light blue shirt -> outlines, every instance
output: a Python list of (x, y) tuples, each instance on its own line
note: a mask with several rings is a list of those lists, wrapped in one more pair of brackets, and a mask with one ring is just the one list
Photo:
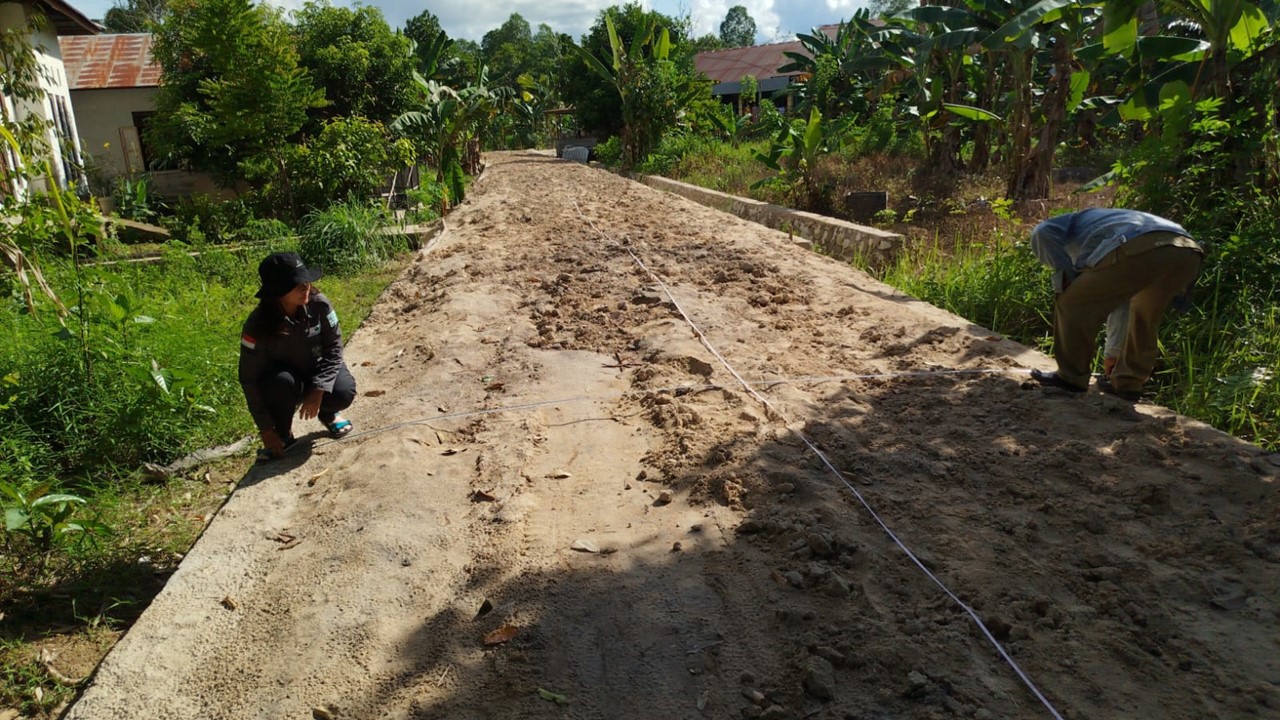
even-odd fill
[(1082, 271), (1097, 264), (1100, 260), (1128, 241), (1150, 232), (1168, 232), (1191, 238), (1190, 234), (1181, 226), (1171, 221), (1146, 212), (1123, 209), (1092, 208), (1059, 216), (1043, 221), (1034, 228), (1031, 234), (1031, 246), (1039, 260), (1054, 270), (1054, 290), (1059, 292)]

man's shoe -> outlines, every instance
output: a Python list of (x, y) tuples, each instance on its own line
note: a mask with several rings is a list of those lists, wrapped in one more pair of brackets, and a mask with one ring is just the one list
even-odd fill
[(1069, 382), (1058, 376), (1056, 372), (1047, 372), (1036, 369), (1032, 369), (1030, 375), (1032, 379), (1036, 381), (1041, 385), (1045, 387), (1060, 389), (1072, 393), (1083, 393), (1088, 389), (1080, 387)]
[(1101, 392), (1118, 397), (1129, 402), (1136, 402), (1141, 399), (1142, 393), (1140, 390), (1120, 390), (1116, 389), (1109, 378), (1103, 376), (1098, 379), (1098, 388)]

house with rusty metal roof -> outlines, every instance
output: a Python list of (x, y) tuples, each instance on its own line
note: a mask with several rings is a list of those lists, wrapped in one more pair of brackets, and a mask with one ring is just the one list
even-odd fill
[(157, 168), (143, 134), (155, 110), (155, 97), (161, 83), (162, 69), (151, 53), (153, 37), (149, 32), (60, 38), (72, 102), (81, 118), (81, 135), (86, 153), (90, 155), (96, 192), (108, 196), (116, 178), (136, 178), (146, 173), (154, 191), (169, 198), (197, 193), (224, 194), (207, 174)]
[(26, 177), (9, 172), (18, 168), (19, 158), (6, 145), (0, 154), (0, 193), (24, 197), (31, 192), (40, 192), (48, 188), (51, 182), (61, 188), (73, 187), (84, 180), (80, 170), (81, 156), (78, 127), (71, 100), (59, 40), (60, 36), (89, 36), (102, 32), (102, 27), (62, 0), (23, 0), (0, 3), (0, 30), (23, 30), (38, 63), (40, 97), (26, 99), (0, 94), (0, 103), (6, 122), (19, 122), (34, 116), (42, 121), (49, 153), (46, 158), (23, 158), (28, 166), (42, 167), (48, 160), (49, 173)]
[[(736, 102), (741, 93), (741, 80), (749, 75), (756, 79), (759, 93), (765, 97), (777, 97), (802, 75), (797, 71), (783, 73), (778, 69), (790, 62), (784, 53), (791, 52), (808, 54), (803, 44), (799, 40), (698, 53), (695, 57), (695, 68), (713, 82), (712, 95), (726, 102)], [(830, 24), (817, 28), (829, 37), (834, 38), (839, 30), (839, 24)]]

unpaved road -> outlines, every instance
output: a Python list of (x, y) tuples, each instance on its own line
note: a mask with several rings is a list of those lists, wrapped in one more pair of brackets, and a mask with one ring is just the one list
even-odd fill
[[(251, 472), (144, 616), (111, 653), (68, 718), (855, 718), (1052, 718), (965, 613), (892, 542), (797, 433), (809, 437), (935, 575), (972, 607), (1053, 706), (1068, 718), (1235, 718), (1280, 716), (1280, 471), (1258, 449), (1148, 405), (1134, 409), (1109, 396), (1064, 397), (1021, 387), (1022, 374), (847, 376), (924, 370), (1052, 367), (1045, 357), (899, 294), (840, 263), (791, 245), (786, 236), (598, 171), (532, 154), (497, 155), (437, 244), (392, 286), (347, 348), (362, 393), (351, 414), (362, 434)], [(777, 409), (768, 412), (697, 339), (668, 298), (623, 246), (654, 270), (724, 358)], [(510, 641), (486, 647), (488, 633), (514, 627)]]

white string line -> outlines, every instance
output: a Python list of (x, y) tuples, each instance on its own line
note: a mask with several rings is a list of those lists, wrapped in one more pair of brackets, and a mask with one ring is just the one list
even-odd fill
[(959, 606), (975, 623), (1001, 656), (1056, 720), (1063, 720), (1061, 715), (995, 637), (975, 611), (965, 603), (922, 563), (916, 555), (897, 536), (863, 496), (839, 471), (826, 456), (805, 434), (794, 428), (788, 418), (748, 383), (719, 352), (686, 312), (661, 278), (652, 270), (628, 247), (619, 243), (598, 228), (591, 219), (586, 217), (575, 199), (579, 215), (601, 236), (627, 252), (639, 267), (645, 271), (662, 289), (685, 321), (698, 337), (704, 346), (715, 356), (731, 375), (741, 383), (748, 393), (754, 397), (785, 424), (821, 461), (826, 467), (857, 499), (886, 534), (926, 576)]
[[(680, 385), (629, 391), (603, 396), (579, 396), (453, 413), (447, 413), (410, 420), (353, 433), (339, 438), (322, 440), (311, 445), (313, 449), (339, 442), (349, 442), (405, 427), (446, 420), (455, 420), (595, 400), (618, 400), (629, 397), (658, 393), (692, 393), (723, 389), (720, 385), (704, 384), (700, 385)], [(989, 368), (985, 369), (950, 369), (889, 372), (820, 376), (793, 376), (742, 382), (754, 386), (762, 386), (767, 390), (776, 385), (835, 382), (874, 379), (890, 379), (908, 377), (1015, 374), (1029, 374), (1030, 368)]]

